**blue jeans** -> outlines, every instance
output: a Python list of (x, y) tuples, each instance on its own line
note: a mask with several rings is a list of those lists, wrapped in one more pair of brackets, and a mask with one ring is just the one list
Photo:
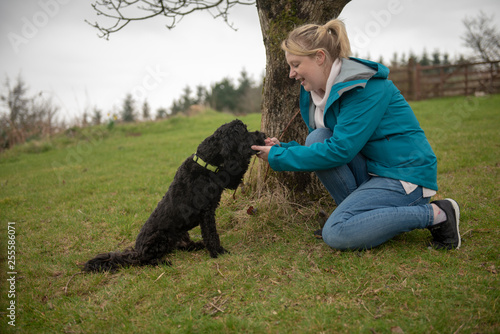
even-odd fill
[[(391, 239), (396, 235), (416, 229), (423, 229), (431, 225), (434, 219), (433, 211), (428, 198), (423, 198), (423, 189), (419, 186), (410, 195), (406, 193), (400, 181), (382, 177), (370, 176), (367, 171), (366, 159), (359, 153), (351, 162), (345, 165), (327, 170), (316, 171), (316, 174), (337, 204), (337, 207), (324, 225), (322, 233), (323, 240), (332, 248), (343, 250), (352, 249), (369, 249), (377, 246)], [(306, 147), (318, 142), (322, 142), (332, 136), (332, 130), (321, 128), (310, 133), (306, 140)]]

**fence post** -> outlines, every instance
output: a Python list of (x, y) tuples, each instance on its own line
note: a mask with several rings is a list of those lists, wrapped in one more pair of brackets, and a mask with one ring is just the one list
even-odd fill
[(465, 94), (463, 95), (467, 96), (468, 94), (468, 65), (466, 64), (464, 69), (465, 85)]
[(444, 88), (445, 84), (444, 71), (443, 67), (440, 67), (439, 70), (440, 81), (439, 92), (439, 96), (442, 97), (444, 96)]
[(412, 57), (410, 57), (408, 63), (407, 69), (408, 75), (408, 97), (413, 100), (417, 100), (416, 88), (415, 75), (415, 59)]

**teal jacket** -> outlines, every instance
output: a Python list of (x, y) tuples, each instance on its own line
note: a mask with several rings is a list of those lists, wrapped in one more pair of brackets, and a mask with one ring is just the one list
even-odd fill
[[(299, 145), (296, 141), (273, 146), (270, 151), (268, 158), (271, 168), (277, 171), (313, 171), (327, 169), (347, 164), (360, 152), (367, 158), (368, 172), (380, 176), (410, 182), (437, 191), (437, 159), (411, 108), (400, 92), (388, 78), (389, 70), (382, 64), (355, 58), (349, 58), (342, 61), (341, 71), (335, 81), (326, 104), (323, 121), (326, 127), (333, 130), (333, 136), (323, 143), (316, 143), (308, 147)], [(310, 132), (316, 128), (314, 122), (314, 106), (310, 94), (301, 87), (300, 100), (301, 115)]]

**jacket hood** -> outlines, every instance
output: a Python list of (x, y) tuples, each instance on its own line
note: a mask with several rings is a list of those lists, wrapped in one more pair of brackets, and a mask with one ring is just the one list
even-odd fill
[(331, 98), (333, 92), (337, 92), (337, 96), (335, 99), (342, 95), (343, 93), (356, 87), (365, 87), (368, 80), (372, 78), (388, 79), (389, 69), (383, 65), (375, 62), (356, 58), (350, 58), (348, 59), (342, 59), (342, 65), (341, 70), (335, 81), (331, 91), (330, 98)]
[[(348, 59), (342, 59), (347, 63), (355, 63), (364, 65), (375, 71), (376, 71), (374, 77), (379, 78), (387, 79), (389, 74), (389, 69), (385, 66), (382, 64), (375, 62), (363, 59), (351, 57)], [(356, 69), (356, 66), (352, 64), (351, 66)]]

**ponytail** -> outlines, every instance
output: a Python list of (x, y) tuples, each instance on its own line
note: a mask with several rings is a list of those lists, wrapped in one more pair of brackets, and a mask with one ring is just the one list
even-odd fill
[(336, 58), (347, 58), (351, 55), (351, 51), (350, 44), (345, 25), (340, 19), (335, 19), (328, 22), (322, 26), (329, 34), (333, 34), (337, 38), (334, 38), (334, 49), (338, 50), (339, 52)]
[(351, 54), (350, 44), (344, 23), (338, 19), (333, 19), (324, 25), (308, 24), (299, 27), (290, 32), (287, 38), (282, 42), (281, 47), (283, 50), (292, 54), (302, 56), (314, 56), (319, 50), (323, 51), (332, 62), (339, 58), (348, 58)]

